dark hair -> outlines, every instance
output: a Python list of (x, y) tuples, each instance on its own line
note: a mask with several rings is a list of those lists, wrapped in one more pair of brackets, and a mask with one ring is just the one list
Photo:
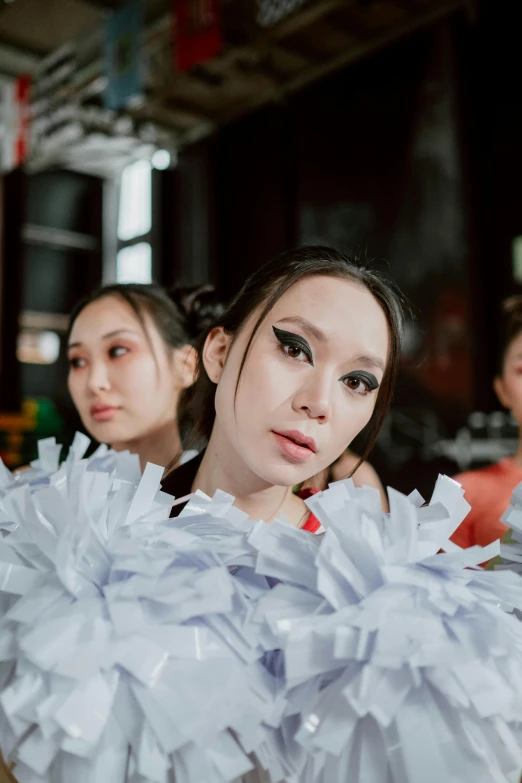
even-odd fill
[[(368, 290), (380, 304), (388, 322), (390, 345), (387, 364), (374, 411), (367, 428), (368, 444), (361, 457), (361, 463), (373, 447), (389, 407), (399, 364), (403, 316), (403, 301), (398, 289), (382, 275), (356, 259), (328, 247), (309, 246), (284, 253), (259, 269), (249, 277), (238, 294), (212, 325), (224, 327), (227, 333), (236, 336), (250, 316), (257, 310), (261, 309), (247, 344), (240, 366), (236, 387), (236, 395), (239, 382), (252, 341), (262, 322), (283, 294), (296, 283), (305, 278), (318, 275), (343, 278), (355, 282)], [(209, 439), (215, 419), (215, 386), (208, 377), (202, 363), (203, 348), (209, 329), (198, 340), (198, 367), (196, 383), (186, 392), (185, 404), (196, 425), (192, 437)]]
[(498, 374), (502, 375), (504, 367), (505, 358), (508, 350), (511, 344), (522, 332), (522, 296), (515, 295), (505, 299), (502, 303), (502, 309), (503, 319), (501, 337), (501, 348), (499, 357)]
[(224, 312), (224, 305), (218, 300), (214, 286), (209, 284), (198, 286), (179, 286), (168, 291), (169, 295), (186, 319), (186, 327), (188, 334), (192, 337), (191, 344), (197, 340), (202, 333), (207, 333), (216, 321)]
[(189, 344), (193, 345), (201, 333), (208, 330), (213, 320), (222, 313), (223, 308), (218, 301), (213, 286), (196, 286), (188, 288), (175, 288), (169, 292), (156, 284), (116, 283), (102, 286), (76, 304), (71, 314), (66, 338), (68, 343), (73, 325), (80, 314), (89, 304), (107, 297), (118, 297), (127, 303), (132, 309), (149, 339), (143, 316), (143, 310), (150, 315), (165, 345), (170, 348), (177, 348)]

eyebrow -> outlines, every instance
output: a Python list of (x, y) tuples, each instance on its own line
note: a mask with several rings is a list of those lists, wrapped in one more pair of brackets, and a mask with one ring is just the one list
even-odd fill
[[(125, 333), (136, 335), (137, 333), (130, 329), (122, 328), (124, 329), (118, 329), (102, 335), (103, 340), (112, 338), (113, 337)], [(68, 350), (72, 348), (79, 347), (83, 344), (79, 341), (68, 344)]]
[(306, 319), (299, 316), (290, 316), (285, 318), (281, 319), (280, 323), (292, 323), (301, 327), (306, 332), (314, 337), (318, 341), (322, 343), (328, 342), (328, 338), (326, 336), (321, 330)]
[(385, 366), (384, 362), (380, 359), (376, 357), (369, 355), (358, 355), (353, 360), (355, 364), (361, 365), (370, 368), (375, 368), (379, 369), (384, 372), (385, 370)]
[[(321, 343), (328, 343), (328, 338), (321, 330), (306, 319), (299, 316), (290, 316), (285, 318), (281, 319), (280, 323), (292, 323), (300, 326), (303, 330), (311, 335)], [(370, 368), (375, 368), (380, 369), (383, 373), (385, 370), (385, 363), (377, 357), (366, 354), (360, 354), (353, 359), (354, 363)]]

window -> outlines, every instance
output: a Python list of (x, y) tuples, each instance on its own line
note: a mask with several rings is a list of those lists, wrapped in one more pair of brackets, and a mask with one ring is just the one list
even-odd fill
[(140, 242), (123, 248), (118, 252), (117, 261), (117, 281), (123, 283), (133, 282), (140, 283), (151, 283), (151, 268), (152, 264), (151, 253), (151, 244), (144, 242)]
[(18, 333), (17, 348), (17, 358), (19, 362), (30, 364), (53, 364), (58, 360), (60, 351), (60, 339), (58, 334), (54, 331), (23, 329)]
[(116, 261), (116, 282), (126, 282), (149, 283), (152, 279), (152, 259), (151, 236), (152, 215), (151, 162), (142, 158), (125, 167), (121, 177), (118, 216), (118, 251)]

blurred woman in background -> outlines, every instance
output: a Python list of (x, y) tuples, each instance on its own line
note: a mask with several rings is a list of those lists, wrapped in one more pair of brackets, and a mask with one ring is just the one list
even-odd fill
[(139, 455), (142, 470), (148, 461), (164, 466), (182, 460), (182, 435), (178, 421), (178, 407), (183, 393), (194, 381), (196, 358), (193, 342), (202, 330), (209, 325), (220, 309), (211, 287), (176, 289), (172, 297), (160, 286), (139, 284), (114, 284), (103, 287), (77, 304), (71, 316), (67, 340), (69, 368), (68, 386), (73, 402), (88, 433), (98, 442), (107, 444), (116, 450), (128, 450)]
[[(465, 548), (478, 544), (484, 546), (503, 536), (509, 528), (499, 520), (509, 504), (513, 490), (522, 480), (522, 436), (519, 432), (519, 443), (515, 454), (487, 467), (458, 474), (454, 478), (464, 487), (466, 500), (471, 504), (471, 511), (453, 535), (452, 541)], [(501, 404), (509, 410), (520, 426), (522, 422), (522, 297), (516, 296), (508, 298), (503, 304), (503, 338), (498, 373), (493, 382), (496, 394)]]

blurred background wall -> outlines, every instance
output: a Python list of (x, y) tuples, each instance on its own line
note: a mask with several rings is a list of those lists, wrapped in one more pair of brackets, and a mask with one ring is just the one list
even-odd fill
[(103, 280), (155, 280), (166, 285), (213, 282), (225, 299), (233, 295), (248, 274), (275, 254), (302, 243), (324, 243), (368, 257), (397, 281), (411, 304), (399, 385), (393, 408), (372, 459), (383, 480), (400, 489), (429, 493), (434, 473), (492, 461), (512, 449), (516, 432), (508, 417), (500, 413), (491, 387), (498, 351), (500, 301), (522, 286), (522, 206), (520, 192), (522, 120), (518, 57), (519, 11), (515, 3), (429, 0), (190, 0), (119, 3), (88, 0), (3, 0), (0, 5), (1, 144), (0, 453), (11, 466), (33, 457), (35, 438), (60, 431), (66, 440), (79, 425), (66, 393), (62, 341), (71, 305)]

